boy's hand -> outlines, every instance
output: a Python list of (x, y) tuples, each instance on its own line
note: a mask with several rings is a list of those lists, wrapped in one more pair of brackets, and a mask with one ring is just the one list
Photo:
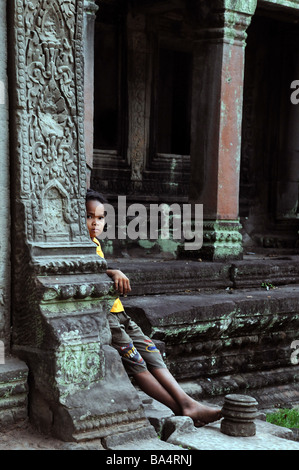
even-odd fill
[(107, 270), (107, 273), (111, 278), (114, 282), (114, 285), (115, 289), (119, 291), (121, 295), (127, 295), (127, 293), (131, 291), (130, 282), (126, 275), (120, 271), (118, 270)]

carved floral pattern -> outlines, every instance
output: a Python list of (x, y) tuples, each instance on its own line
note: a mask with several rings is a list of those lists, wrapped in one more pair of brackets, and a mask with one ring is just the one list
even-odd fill
[(80, 224), (85, 223), (84, 208), (78, 199), (85, 194), (85, 174), (83, 126), (83, 114), (81, 74), (81, 52), (78, 39), (82, 34), (78, 15), (82, 15), (83, 3), (75, 0), (16, 0), (16, 10), (18, 23), (17, 36), (17, 69), (19, 90), (17, 96), (21, 129), (21, 173), (22, 197), (29, 200), (26, 205), (28, 211), (26, 232), (29, 240), (46, 241), (64, 237), (75, 239), (80, 238)]

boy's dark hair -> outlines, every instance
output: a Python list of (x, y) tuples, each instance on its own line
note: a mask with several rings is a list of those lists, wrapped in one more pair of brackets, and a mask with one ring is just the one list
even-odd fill
[(95, 200), (98, 201), (103, 204), (108, 203), (107, 199), (100, 193), (92, 189), (87, 189), (86, 198), (86, 202), (91, 200)]

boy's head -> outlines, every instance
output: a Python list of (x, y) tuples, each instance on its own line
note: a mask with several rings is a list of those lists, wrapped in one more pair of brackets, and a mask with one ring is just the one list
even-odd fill
[(108, 202), (101, 194), (91, 189), (87, 189), (86, 200), (87, 224), (89, 234), (92, 239), (100, 235), (103, 231), (105, 223), (105, 211), (104, 204)]

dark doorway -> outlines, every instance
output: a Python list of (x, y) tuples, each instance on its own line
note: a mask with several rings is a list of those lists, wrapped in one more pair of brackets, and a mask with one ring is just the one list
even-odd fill
[(298, 25), (278, 17), (267, 11), (258, 11), (249, 27), (246, 51), (244, 93), (240, 189), (240, 215), (247, 231), (258, 244), (269, 247), (292, 247), (296, 241), (299, 224), (297, 207), (298, 203), (299, 164), (297, 149), (299, 150), (299, 139), (294, 137), (293, 129), (296, 121), (299, 129), (299, 105), (297, 112), (291, 102), (291, 82), (299, 77), (299, 56), (298, 52), (299, 30)]

